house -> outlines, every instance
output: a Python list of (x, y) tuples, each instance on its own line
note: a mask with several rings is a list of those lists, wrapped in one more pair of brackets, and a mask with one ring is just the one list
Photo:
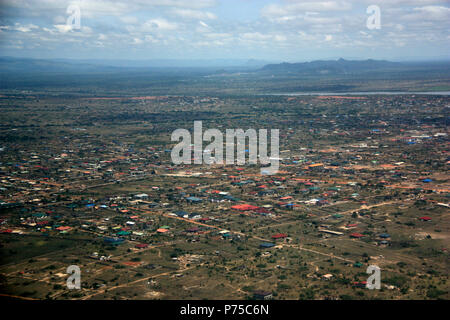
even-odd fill
[(237, 201), (238, 201), (240, 200), (232, 196), (228, 195), (227, 195), (223, 197), (223, 199), (236, 202)]
[(330, 279), (334, 276), (331, 274), (324, 274), (326, 275), (322, 275), (322, 279), (325, 280), (332, 280)]
[(123, 243), (125, 240), (121, 238), (117, 238), (105, 237), (104, 240), (104, 242), (108, 244), (117, 245)]
[(73, 228), (72, 227), (66, 226), (59, 226), (61, 227), (57, 227), (56, 230), (61, 231), (69, 231)]
[(353, 286), (359, 288), (366, 288), (367, 282), (368, 281), (362, 281), (360, 282), (353, 282)]
[(261, 290), (253, 292), (253, 298), (257, 300), (269, 300), (273, 299), (273, 297), (272, 292), (266, 291), (262, 291)]
[(239, 205), (235, 205), (231, 207), (233, 209), (243, 211), (248, 211), (258, 209), (259, 207), (247, 204), (241, 204)]
[(361, 238), (365, 236), (365, 235), (358, 233), (351, 233), (350, 236), (352, 238)]
[(422, 222), (423, 221), (427, 222), (425, 221), (431, 221), (432, 220), (431, 217), (427, 216), (424, 216), (419, 218)]
[(275, 246), (275, 244), (274, 243), (264, 242), (260, 244), (259, 247), (262, 248), (271, 248)]
[(253, 210), (255, 213), (264, 214), (269, 214), (270, 212), (270, 211), (264, 208), (260, 208)]
[(289, 235), (282, 233), (277, 233), (279, 234), (272, 235), (272, 239), (283, 239), (287, 237)]
[(203, 201), (201, 198), (190, 196), (191, 197), (187, 197), (186, 200), (187, 201), (191, 203), (199, 203)]
[(335, 235), (343, 235), (343, 233), (341, 232), (331, 230), (325, 229), (320, 229), (317, 231), (330, 234)]
[(201, 215), (197, 213), (192, 213), (189, 215), (189, 219), (196, 220), (197, 220), (201, 219)]
[(149, 195), (145, 193), (141, 193), (141, 194), (134, 195), (134, 198), (141, 200), (147, 200), (149, 196)]
[(178, 211), (174, 213), (179, 217), (186, 218), (190, 217), (189, 216), (189, 214), (187, 212), (183, 211)]
[(141, 243), (143, 244), (139, 244), (135, 245), (135, 248), (139, 249), (143, 249), (148, 248), (148, 244)]

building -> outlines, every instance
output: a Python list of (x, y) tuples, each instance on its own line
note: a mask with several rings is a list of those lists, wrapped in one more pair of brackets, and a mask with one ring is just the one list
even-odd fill
[(253, 298), (257, 300), (269, 300), (273, 299), (273, 297), (272, 292), (267, 291), (263, 291), (259, 290), (260, 291), (255, 291), (253, 294)]
[(334, 276), (331, 274), (324, 274), (326, 275), (322, 275), (322, 279), (325, 280), (332, 280), (330, 279)]
[(264, 242), (260, 244), (259, 247), (262, 248), (271, 248), (275, 246), (275, 244), (274, 243)]
[(277, 233), (279, 234), (272, 235), (272, 239), (283, 239), (288, 237), (288, 235), (283, 233)]
[(364, 237), (364, 235), (359, 233), (351, 233), (350, 236), (352, 238), (359, 238), (357, 239)]

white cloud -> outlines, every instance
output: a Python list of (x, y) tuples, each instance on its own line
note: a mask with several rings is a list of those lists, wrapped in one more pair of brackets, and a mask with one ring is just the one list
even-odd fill
[(148, 42), (153, 43), (157, 43), (160, 41), (151, 35), (146, 35), (145, 37), (145, 41)]
[[(15, 40), (22, 40), (25, 48), (52, 46), (62, 48), (60, 52), (73, 49), (74, 56), (79, 48), (96, 53), (99, 47), (115, 48), (118, 55), (134, 45), (133, 51), (155, 48), (153, 55), (177, 54), (198, 53), (197, 48), (205, 48), (204, 56), (213, 56), (228, 52), (260, 56), (277, 52), (296, 55), (322, 47), (338, 47), (353, 51), (370, 49), (383, 54), (388, 48), (396, 46), (412, 52), (426, 44), (430, 52), (441, 52), (449, 47), (450, 13), (449, 0), (317, 0), (273, 0), (262, 3), (256, 0), (244, 6), (245, 10), (233, 6), (231, 2), (223, 0), (220, 7), (211, 8), (217, 4), (217, 0), (88, 0), (0, 0), (2, 11), (9, 10), (9, 25), (0, 26), (1, 38), (0, 49)], [(381, 30), (369, 30), (366, 26), (367, 15), (365, 7), (374, 3), (381, 7)], [(70, 2), (80, 3), (81, 13), (81, 30), (74, 30), (65, 24), (68, 17), (67, 7)], [(231, 13), (236, 10), (236, 17)]]
[(210, 12), (188, 9), (173, 9), (172, 12), (176, 15), (186, 19), (195, 19), (199, 20), (212, 19), (216, 19), (217, 17), (216, 15)]
[(212, 30), (209, 25), (202, 21), (199, 21), (197, 26), (196, 29), (195, 29), (197, 33), (208, 33)]
[(286, 36), (277, 34), (277, 35), (274, 36), (274, 40), (279, 42), (283, 42), (287, 40), (287, 37)]
[(143, 31), (148, 30), (155, 31), (153, 30), (163, 31), (167, 31), (174, 30), (178, 28), (178, 24), (173, 22), (171, 22), (163, 18), (158, 18), (154, 19), (151, 19), (147, 21), (143, 24)]
[(120, 17), (120, 20), (125, 23), (128, 24), (137, 24), (138, 22), (138, 18), (134, 16), (122, 16), (124, 17)]
[(66, 33), (72, 30), (72, 26), (70, 25), (64, 24), (60, 24), (58, 25), (54, 25), (54, 26), (58, 32), (62, 33)]
[(12, 26), (0, 26), (0, 29), (17, 31), (25, 33), (35, 30), (40, 28), (36, 25), (32, 24), (23, 25), (19, 23), (16, 23)]
[(277, 4), (272, 4), (264, 7), (261, 12), (262, 16), (269, 19), (285, 19), (297, 15), (303, 15), (308, 11), (312, 12), (333, 11), (331, 12), (340, 11), (346, 11), (352, 9), (352, 3), (345, 1), (303, 1), (299, 2), (293, 1), (286, 4), (281, 5)]
[(146, 10), (150, 11), (158, 7), (171, 7), (178, 8), (201, 9), (213, 7), (219, 3), (215, 0), (196, 0), (192, 1), (180, 0), (94, 0), (35, 0), (2, 0), (2, 6), (24, 9), (30, 13), (42, 10), (48, 11), (51, 10), (65, 11), (70, 4), (79, 5), (83, 15), (90, 17), (93, 17), (101, 15), (123, 15), (128, 12), (137, 11), (142, 11)]
[(423, 7), (418, 7), (414, 8), (414, 11), (421, 13), (423, 16), (429, 19), (438, 20), (450, 20), (450, 8), (441, 6), (425, 6)]
[(271, 36), (267, 34), (262, 34), (259, 32), (253, 32), (251, 33), (245, 33), (241, 35), (242, 38), (248, 40), (266, 40), (271, 38)]

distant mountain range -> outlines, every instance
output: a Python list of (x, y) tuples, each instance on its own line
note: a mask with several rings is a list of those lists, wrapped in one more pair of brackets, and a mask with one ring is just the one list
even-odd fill
[(165, 76), (174, 78), (189, 76), (205, 76), (209, 75), (228, 76), (243, 73), (251, 77), (263, 78), (273, 75), (290, 78), (306, 78), (311, 77), (327, 79), (331, 77), (344, 78), (364, 77), (373, 79), (383, 77), (387, 79), (401, 75), (411, 78), (420, 79), (424, 77), (450, 78), (450, 61), (432, 62), (394, 62), (383, 60), (346, 60), (341, 58), (336, 60), (318, 60), (309, 62), (268, 64), (261, 60), (230, 59), (186, 60), (161, 59), (157, 60), (106, 60), (86, 59), (82, 60), (68, 59), (41, 59), (6, 57), (0, 57), (0, 74), (3, 79), (19, 78), (23, 75), (43, 76), (62, 75), (103, 75), (140, 75), (145, 78), (150, 76), (156, 78)]
[(46, 73), (82, 73), (103, 72), (118, 71), (122, 68), (118, 67), (100, 65), (91, 63), (67, 60), (54, 60), (38, 59), (26, 58), (4, 57), (0, 57), (0, 73), (35, 73), (39, 72)]
[(263, 67), (268, 61), (249, 59), (230, 59), (188, 60), (166, 59), (140, 60), (127, 60), (73, 59), (39, 59), (8, 57), (0, 57), (0, 73), (10, 73), (21, 72), (28, 73), (38, 72), (55, 73), (90, 73), (136, 71), (145, 71), (151, 69), (172, 68), (190, 68), (205, 69), (230, 68), (255, 69)]
[(306, 74), (322, 75), (326, 76), (328, 74), (348, 74), (365, 72), (376, 71), (381, 69), (385, 70), (404, 69), (407, 65), (411, 65), (413, 63), (407, 63), (393, 62), (382, 60), (374, 60), (370, 59), (366, 60), (346, 60), (341, 58), (337, 60), (329, 60), (325, 61), (321, 60), (299, 63), (291, 63), (269, 64), (260, 69), (259, 72), (264, 72), (278, 74), (282, 73), (283, 74), (293, 73), (298, 74)]

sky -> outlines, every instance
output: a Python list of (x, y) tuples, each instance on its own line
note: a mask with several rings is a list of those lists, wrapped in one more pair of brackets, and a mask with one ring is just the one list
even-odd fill
[[(93, 0), (0, 0), (0, 56), (42, 58), (147, 60), (152, 59), (255, 59), (259, 60), (299, 62), (321, 59), (336, 59), (340, 57), (348, 59), (427, 60), (450, 60), (450, 1), (428, 0), (337, 0), (316, 1), (310, 0)], [(379, 25), (376, 29), (375, 11), (368, 10), (374, 6), (379, 8)], [(79, 17), (79, 26), (74, 18)]]

